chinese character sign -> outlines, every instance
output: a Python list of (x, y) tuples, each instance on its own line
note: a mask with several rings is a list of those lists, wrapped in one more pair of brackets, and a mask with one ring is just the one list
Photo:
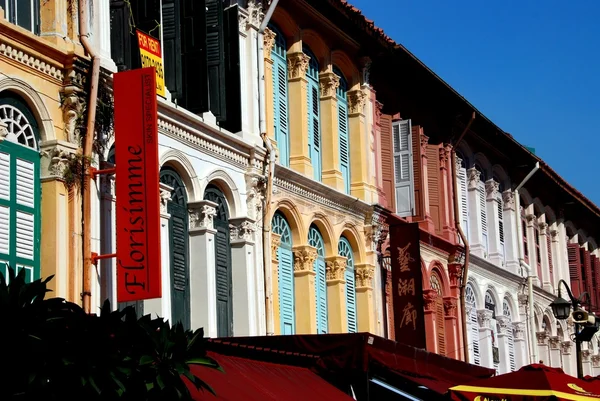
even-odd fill
[(419, 237), (419, 228), (417, 223), (390, 225), (390, 256), (391, 262), (394, 320), (396, 341), (419, 348), (426, 348), (426, 340), (423, 303), (423, 292)]

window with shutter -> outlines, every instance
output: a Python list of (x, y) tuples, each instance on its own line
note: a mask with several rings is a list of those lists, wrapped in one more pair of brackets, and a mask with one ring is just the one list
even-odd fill
[(356, 299), (355, 287), (354, 264), (353, 251), (349, 242), (345, 237), (341, 237), (338, 246), (338, 253), (339, 255), (347, 258), (347, 263), (345, 272), (346, 290), (346, 300), (348, 331), (350, 333), (357, 333), (357, 322)]
[(396, 207), (395, 198), (395, 186), (393, 154), (392, 123), (392, 119), (390, 115), (382, 114), (380, 119), (381, 129), (381, 163), (383, 187), (388, 207), (392, 209)]
[(206, 41), (209, 100), (210, 111), (214, 114), (218, 121), (226, 118), (225, 78), (226, 74), (225, 61), (224, 26), (223, 13), (223, 4), (221, 0), (206, 0)]
[(542, 274), (541, 262), (540, 241), (540, 229), (538, 224), (534, 224), (534, 235), (536, 250), (536, 262), (538, 274), (538, 276), (541, 280)]
[(205, 190), (204, 199), (216, 203), (217, 214), (214, 218), (214, 227), (216, 231), (215, 238), (216, 297), (217, 313), (217, 335), (220, 337), (229, 337), (233, 335), (233, 313), (232, 290), (232, 270), (228, 205), (225, 196), (219, 188), (209, 183)]
[(521, 206), (520, 215), (521, 213), (521, 229), (523, 248), (524, 258), (526, 263), (529, 263), (529, 251), (527, 237), (527, 227), (524, 210)]
[(510, 307), (506, 299), (503, 302), (503, 315), (511, 319), (509, 326), (507, 330), (507, 338), (509, 359), (508, 364), (509, 371), (515, 371), (516, 369), (515, 353), (514, 340), (514, 335), (512, 325), (512, 315)]
[[(41, 192), (40, 175), (40, 156), (37, 143), (38, 131), (37, 123), (33, 115), (24, 102), (15, 96), (2, 94), (0, 98), (0, 121), (6, 125), (7, 131), (7, 136), (0, 144), (0, 260), (4, 266), (13, 268), (17, 272), (23, 268), (26, 272), (26, 279), (30, 281), (40, 278), (40, 196)], [(7, 271), (4, 267), (1, 272), (6, 275)]]
[(279, 163), (285, 166), (289, 166), (289, 131), (288, 108), (288, 84), (287, 80), (288, 76), (287, 67), (287, 46), (284, 35), (277, 27), (270, 25), (270, 29), (276, 34), (275, 41), (271, 54), (271, 58), (273, 61), (273, 95), (274, 103), (273, 107), (274, 113), (274, 128), (275, 136), (279, 153)]
[(593, 286), (592, 279), (591, 256), (589, 251), (581, 247), (581, 256), (580, 254), (582, 265), (583, 287), (583, 291), (587, 291), (591, 296)]
[(169, 221), (171, 294), (171, 312), (172, 316), (171, 320), (174, 325), (180, 321), (185, 328), (190, 328), (190, 321), (191, 317), (190, 306), (189, 267), (189, 255), (188, 244), (189, 240), (188, 221), (187, 196), (186, 189), (181, 178), (177, 172), (171, 168), (165, 167), (160, 171), (160, 182), (165, 184), (172, 188), (171, 199), (167, 205), (167, 210), (171, 217)]
[(504, 235), (504, 221), (503, 204), (501, 192), (500, 193), (496, 200), (497, 204), (498, 212), (498, 233), (499, 237), (500, 249), (504, 263), (506, 260), (505, 244)]
[(459, 221), (462, 229), (467, 239), (469, 239), (468, 216), (468, 209), (469, 211), (468, 203), (467, 178), (466, 165), (464, 159), (461, 158), (460, 165), (457, 169), (457, 176), (459, 195), (459, 209), (460, 219)]
[(350, 194), (350, 160), (349, 137), (348, 126), (349, 128), (348, 114), (347, 91), (348, 87), (346, 79), (340, 70), (334, 67), (333, 72), (340, 77), (339, 85), (336, 90), (338, 111), (338, 126), (339, 146), (340, 168), (345, 186), (345, 192)]
[(170, 92), (173, 99), (179, 99), (182, 94), (182, 49), (180, 5), (182, 3), (178, 0), (162, 0), (162, 40), (163, 60), (164, 66), (165, 84)]
[(441, 284), (441, 280), (437, 272), (435, 270), (430, 277), (430, 287), (437, 293), (435, 308), (436, 337), (437, 339), (437, 353), (441, 355), (446, 355), (445, 328), (445, 321), (443, 301), (443, 292)]
[(476, 301), (474, 291), (469, 283), (465, 289), (465, 299), (467, 307), (469, 311), (468, 318), (468, 333), (470, 362), (476, 365), (481, 365), (479, 343), (479, 326), (477, 316)]
[(233, 133), (241, 131), (242, 127), (241, 96), (240, 46), (239, 41), (239, 14), (238, 5), (236, 4), (225, 9), (223, 13), (224, 29), (224, 42), (225, 80), (225, 99), (224, 103), (226, 112), (219, 121), (221, 126)]
[(307, 47), (303, 47), (303, 52), (310, 57), (309, 65), (306, 77), (308, 81), (307, 90), (308, 127), (309, 137), (308, 143), (310, 156), (314, 174), (315, 181), (321, 181), (322, 174), (321, 167), (321, 152), (320, 111), (319, 65), (317, 60), (313, 53)]
[(554, 284), (553, 263), (553, 259), (552, 242), (551, 238), (550, 227), (549, 226), (547, 227), (546, 238), (547, 242), (548, 258), (550, 280), (550, 282)]
[[(205, 1), (193, 0), (182, 0), (180, 13), (181, 15), (181, 50), (182, 54), (181, 63), (183, 88), (180, 100), (180, 104), (188, 110), (194, 113), (201, 113), (209, 111), (208, 67), (207, 62), (207, 34), (206, 21), (207, 17), (206, 12)], [(214, 43), (214, 32), (211, 38)]]
[(485, 309), (492, 311), (492, 318), (490, 322), (492, 339), (492, 350), (493, 364), (494, 368), (498, 373), (499, 363), (500, 361), (498, 343), (498, 333), (496, 317), (496, 306), (495, 301), (493, 297), (489, 291), (485, 294)]
[(481, 238), (484, 249), (485, 257), (489, 254), (488, 241), (488, 227), (487, 218), (486, 195), (485, 185), (484, 181), (479, 181), (477, 185), (478, 185), (478, 190), (480, 206), (481, 226), (482, 238)]
[(400, 121), (394, 121), (392, 125), (393, 156), (395, 187), (396, 213), (400, 216), (404, 217), (413, 215), (414, 207), (414, 190), (413, 171), (412, 148), (412, 131), (411, 120), (402, 120)]
[(577, 298), (580, 296), (583, 291), (582, 286), (581, 268), (580, 249), (578, 244), (572, 244), (568, 243), (567, 246), (567, 252), (570, 278), (573, 295)]
[(281, 236), (280, 243), (277, 251), (278, 261), (278, 280), (279, 310), (281, 329), (281, 334), (290, 335), (295, 333), (294, 277), (293, 264), (294, 258), (292, 248), (292, 240), (291, 229), (285, 217), (281, 213), (276, 212), (272, 221), (272, 231)]
[(600, 309), (600, 270), (599, 272), (600, 266), (600, 260), (594, 255), (591, 256), (592, 269), (592, 273), (594, 278), (593, 285), (593, 300), (595, 299), (596, 310)]
[(323, 239), (319, 231), (315, 226), (311, 226), (309, 230), (308, 243), (311, 246), (316, 248), (317, 252), (317, 257), (314, 263), (314, 270), (316, 274), (315, 279), (317, 322), (317, 334), (326, 334), (328, 330), (327, 291), (326, 282), (326, 275), (325, 256)]
[(4, 15), (6, 20), (36, 34), (40, 33), (39, 25), (40, 23), (40, 0), (0, 0), (0, 6), (4, 11)]

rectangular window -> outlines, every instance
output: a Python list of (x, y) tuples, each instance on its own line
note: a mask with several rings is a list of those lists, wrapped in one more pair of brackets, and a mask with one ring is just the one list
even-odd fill
[(393, 139), (393, 155), (395, 184), (396, 206), (396, 213), (403, 217), (412, 216), (414, 213), (414, 184), (412, 144), (412, 131), (411, 120), (393, 121), (392, 133)]
[(8, 21), (36, 34), (39, 34), (39, 14), (40, 10), (39, 8), (40, 0), (0, 0), (0, 7), (3, 8), (5, 17)]
[(521, 211), (521, 224), (522, 238), (524, 257), (526, 263), (529, 263), (529, 253), (527, 239), (527, 227), (526, 222), (523, 211)]

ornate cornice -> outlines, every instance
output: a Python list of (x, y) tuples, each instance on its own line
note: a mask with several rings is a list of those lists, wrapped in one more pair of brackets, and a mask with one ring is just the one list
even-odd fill
[(275, 46), (276, 33), (267, 27), (265, 30), (263, 34), (263, 45), (264, 51), (263, 49), (264, 58), (270, 60), (273, 47)]
[(35, 70), (55, 80), (62, 82), (64, 78), (63, 70), (58, 66), (53, 66), (22, 49), (17, 49), (6, 43), (0, 43), (0, 55), (4, 56)]
[(336, 96), (336, 89), (339, 87), (340, 79), (335, 73), (331, 72), (324, 72), (319, 75), (320, 90), (321, 98), (328, 98)]
[(477, 189), (478, 184), (480, 180), (481, 173), (474, 167), (467, 170), (468, 188), (469, 189)]
[(347, 258), (339, 256), (335, 256), (327, 259), (326, 264), (326, 275), (327, 281), (344, 280), (347, 263)]
[(214, 218), (217, 214), (216, 208), (219, 206), (215, 203), (207, 200), (202, 200), (200, 201), (188, 203), (189, 215), (189, 226), (190, 230), (197, 229), (201, 229), (214, 230)]
[(295, 52), (293, 53), (288, 53), (287, 59), (288, 63), (288, 76), (290, 80), (294, 79), (305, 78), (309, 65), (310, 57), (302, 52)]
[(364, 114), (364, 107), (367, 101), (368, 95), (361, 89), (358, 89), (347, 92), (348, 101), (349, 115), (351, 116), (359, 114)]
[(356, 288), (373, 288), (373, 280), (375, 269), (374, 265), (365, 264), (360, 265), (356, 265), (355, 270)]
[(309, 272), (314, 272), (314, 263), (317, 257), (317, 252), (316, 248), (307, 245), (305, 246), (301, 246), (294, 248), (293, 252), (294, 254), (294, 273)]

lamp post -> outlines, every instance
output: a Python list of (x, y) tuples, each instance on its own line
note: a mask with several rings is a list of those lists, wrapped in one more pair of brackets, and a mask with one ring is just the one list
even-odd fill
[[(575, 336), (577, 368), (577, 378), (583, 378), (583, 369), (581, 355), (581, 341), (587, 341), (591, 340), (591, 336), (598, 330), (598, 322), (596, 317), (580, 308), (586, 297), (588, 306), (590, 298), (588, 292), (583, 292), (579, 298), (574, 297), (570, 288), (565, 281), (561, 279), (558, 284), (558, 296), (550, 305), (554, 315), (557, 320), (566, 320), (571, 314), (571, 306), (573, 309), (573, 318), (575, 330)], [(571, 302), (566, 300), (561, 297), (561, 291), (560, 287), (561, 283), (565, 287)]]

